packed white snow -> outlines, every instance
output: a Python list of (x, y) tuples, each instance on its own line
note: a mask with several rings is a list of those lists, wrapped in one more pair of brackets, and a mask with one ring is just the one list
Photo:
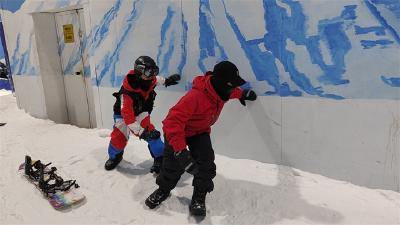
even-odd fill
[[(386, 190), (371, 189), (354, 185), (350, 183), (331, 179), (292, 168), (243, 159), (234, 159), (216, 154), (217, 174), (215, 181), (215, 190), (207, 196), (207, 217), (203, 220), (189, 216), (188, 207), (192, 192), (191, 175), (184, 175), (169, 199), (156, 209), (150, 210), (144, 204), (145, 198), (156, 189), (155, 177), (148, 172), (152, 162), (146, 143), (132, 137), (125, 152), (124, 159), (115, 171), (105, 171), (103, 167), (106, 159), (110, 130), (98, 129), (84, 129), (69, 125), (57, 124), (49, 120), (36, 119), (16, 107), (16, 99), (9, 93), (0, 93), (0, 122), (7, 122), (5, 126), (0, 126), (0, 224), (196, 224), (318, 224), (400, 224), (400, 193)], [(65, 179), (76, 179), (87, 199), (84, 203), (64, 211), (55, 211), (36, 188), (16, 172), (26, 154), (46, 162), (52, 162)]]

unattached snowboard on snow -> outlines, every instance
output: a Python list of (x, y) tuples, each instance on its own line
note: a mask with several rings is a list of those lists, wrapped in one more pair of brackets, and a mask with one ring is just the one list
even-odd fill
[(49, 167), (50, 163), (46, 164), (42, 164), (41, 160), (32, 160), (30, 156), (25, 156), (25, 162), (19, 166), (19, 172), (38, 188), (49, 202), (55, 209), (60, 210), (64, 209), (82, 202), (86, 197), (78, 190), (79, 186), (75, 180), (68, 180), (64, 181), (56, 172), (57, 171), (56, 167)]

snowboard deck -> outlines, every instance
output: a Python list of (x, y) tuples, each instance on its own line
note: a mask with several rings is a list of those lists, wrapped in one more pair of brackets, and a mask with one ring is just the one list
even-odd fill
[[(25, 162), (19, 166), (18, 172), (37, 188), (43, 195), (48, 201), (53, 208), (57, 210), (62, 210), (66, 209), (83, 202), (85, 200), (85, 196), (74, 186), (70, 187), (68, 191), (62, 191), (58, 190), (53, 193), (45, 193), (39, 186), (39, 182), (32, 179), (27, 175), (25, 173)], [(46, 172), (50, 171), (49, 167), (44, 169), (45, 173)], [(32, 165), (34, 162), (36, 161), (32, 161)], [(46, 179), (46, 174), (45, 177)]]

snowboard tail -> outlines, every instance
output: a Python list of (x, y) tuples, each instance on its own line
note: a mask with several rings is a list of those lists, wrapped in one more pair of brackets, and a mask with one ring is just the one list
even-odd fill
[(78, 189), (79, 187), (75, 180), (67, 180), (65, 181), (56, 173), (57, 169), (56, 167), (48, 167), (52, 163), (44, 164), (39, 160), (32, 160), (30, 156), (25, 156), (25, 162), (19, 166), (19, 172), (38, 189), (49, 202), (54, 209), (58, 210), (62, 210), (78, 204), (84, 201), (85, 197)]

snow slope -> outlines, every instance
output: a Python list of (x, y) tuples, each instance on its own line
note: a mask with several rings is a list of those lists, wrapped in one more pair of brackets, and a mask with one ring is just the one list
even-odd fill
[[(168, 200), (160, 207), (155, 210), (149, 210), (144, 204), (144, 200), (155, 188), (155, 178), (147, 172), (152, 163), (145, 143), (135, 138), (131, 139), (126, 151), (125, 158), (117, 170), (108, 172), (103, 169), (108, 141), (109, 130), (83, 129), (68, 125), (57, 124), (48, 120), (35, 119), (17, 108), (15, 97), (2, 91), (0, 95), (0, 121), (8, 124), (0, 128), (0, 224), (192, 224), (196, 223), (207, 224), (363, 224), (400, 224), (400, 193), (385, 190), (369, 189), (344, 182), (305, 172), (292, 168), (243, 159), (234, 159), (219, 155), (216, 156), (217, 174), (215, 181), (215, 191), (207, 196), (208, 216), (202, 221), (187, 215), (192, 189), (190, 175), (185, 175)], [(45, 162), (51, 161), (59, 170), (63, 177), (77, 179), (82, 191), (87, 197), (87, 201), (80, 206), (61, 212), (54, 210), (33, 186), (17, 174), (17, 168), (26, 153)]]

